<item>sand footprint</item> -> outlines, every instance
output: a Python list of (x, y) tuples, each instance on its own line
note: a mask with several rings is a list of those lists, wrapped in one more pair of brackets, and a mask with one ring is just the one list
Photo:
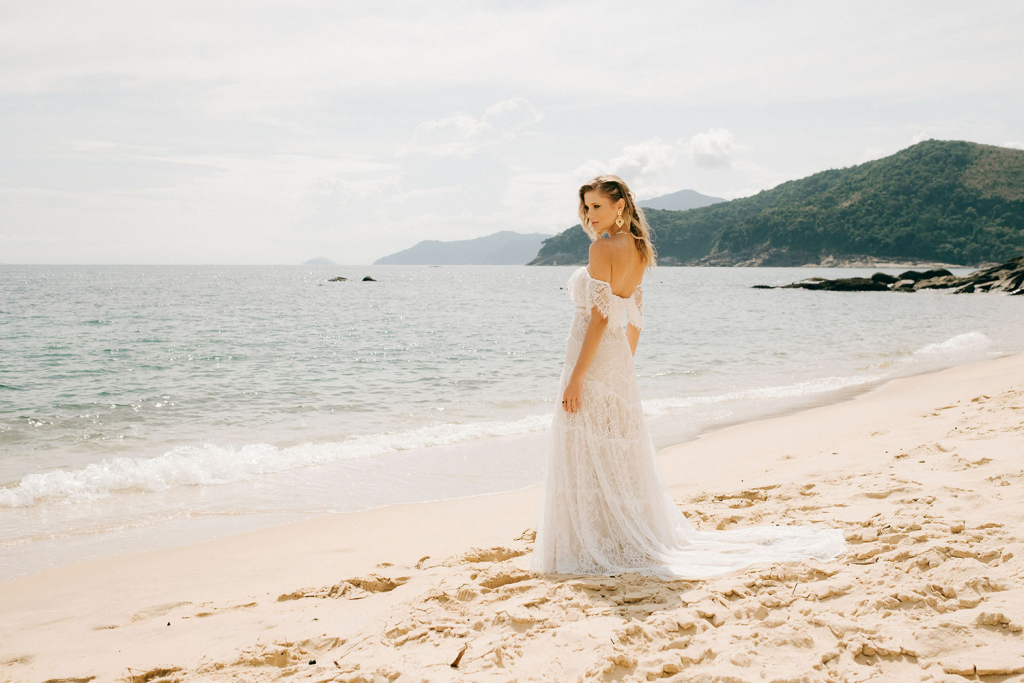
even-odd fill
[(370, 574), (366, 576), (348, 579), (328, 587), (300, 589), (291, 593), (282, 594), (277, 598), (278, 602), (308, 598), (318, 598), (323, 599), (332, 598), (363, 599), (373, 594), (389, 592), (403, 585), (410, 580), (410, 576), (387, 577), (375, 574)]
[(127, 680), (130, 683), (168, 683), (179, 680), (177, 677), (170, 678), (172, 675), (182, 671), (181, 667), (170, 667), (166, 668), (156, 668), (142, 672), (137, 672), (129, 668)]
[(493, 590), (504, 586), (534, 579), (533, 573), (509, 564), (498, 564), (487, 568), (477, 576), (476, 581), (480, 586)]
[(445, 560), (442, 564), (445, 566), (454, 566), (460, 564), (469, 564), (503, 562), (518, 557), (525, 555), (528, 551), (524, 549), (518, 549), (501, 546), (487, 548), (474, 548), (464, 554)]
[[(347, 640), (337, 637), (323, 636), (325, 637), (310, 638), (299, 641), (283, 641), (266, 644), (257, 644), (241, 651), (236, 659), (227, 666), (244, 667), (273, 667), (281, 669), (298, 664), (308, 665), (318, 657), (345, 644)], [(224, 663), (215, 663), (201, 668), (196, 672), (202, 674), (218, 671), (224, 668)]]

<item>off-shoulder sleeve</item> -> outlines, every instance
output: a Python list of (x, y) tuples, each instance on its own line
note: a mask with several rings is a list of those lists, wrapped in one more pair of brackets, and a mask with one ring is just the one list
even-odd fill
[(586, 279), (587, 284), (585, 305), (588, 309), (597, 308), (602, 318), (608, 318), (611, 307), (611, 301), (612, 293), (610, 283), (596, 279), (588, 275)]
[(642, 321), (643, 305), (642, 285), (638, 285), (634, 291), (626, 307), (627, 320), (628, 324), (632, 326), (638, 330), (642, 330), (643, 320)]
[(589, 311), (596, 307), (603, 318), (609, 318), (612, 302), (612, 293), (610, 283), (592, 278), (586, 267), (581, 267), (573, 274), (568, 283), (568, 294), (577, 306), (582, 306)]

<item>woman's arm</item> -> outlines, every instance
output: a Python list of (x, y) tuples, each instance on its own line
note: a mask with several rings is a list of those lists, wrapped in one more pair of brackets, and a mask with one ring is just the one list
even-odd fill
[[(574, 413), (579, 411), (583, 380), (596, 352), (608, 323), (607, 319), (595, 305), (591, 310), (590, 320), (585, 334), (580, 353), (577, 359), (571, 376), (563, 394), (563, 410)], [(609, 282), (611, 274), (611, 256), (606, 245), (597, 239), (590, 247), (590, 263), (588, 270), (592, 278)]]
[(563, 409), (569, 412), (578, 412), (583, 380), (596, 352), (602, 336), (608, 323), (608, 318), (603, 318), (595, 306), (591, 312), (591, 317), (585, 335), (581, 350), (568, 383), (563, 394)]

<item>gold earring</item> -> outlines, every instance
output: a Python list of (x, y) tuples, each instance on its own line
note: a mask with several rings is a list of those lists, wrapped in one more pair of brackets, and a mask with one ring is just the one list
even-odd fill
[(618, 212), (618, 217), (615, 221), (615, 224), (620, 228), (622, 227), (624, 223), (624, 219), (622, 217), (622, 211), (621, 208)]

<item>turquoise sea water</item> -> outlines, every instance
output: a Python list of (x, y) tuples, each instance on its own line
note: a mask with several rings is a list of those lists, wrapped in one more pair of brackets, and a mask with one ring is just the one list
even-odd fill
[[(0, 579), (84, 558), (182, 543), (324, 513), (522, 488), (539, 482), (572, 307), (563, 287), (573, 268), (356, 266), (352, 267), (162, 267), (0, 266)], [(659, 268), (645, 279), (645, 326), (636, 359), (646, 411), (657, 445), (665, 446), (725, 424), (841, 399), (891, 378), (1024, 350), (1024, 300), (993, 295), (850, 293), (750, 289), (752, 284), (780, 284), (818, 274), (835, 277), (837, 270)], [(869, 274), (873, 271), (848, 269), (842, 275)], [(350, 282), (326, 282), (339, 274)]]

